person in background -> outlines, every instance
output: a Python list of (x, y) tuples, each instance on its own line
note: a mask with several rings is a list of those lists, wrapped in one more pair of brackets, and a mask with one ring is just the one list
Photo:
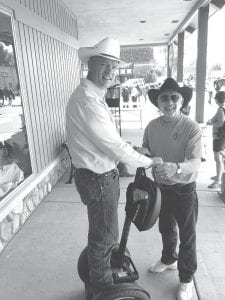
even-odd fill
[(210, 178), (214, 181), (207, 187), (210, 188), (218, 188), (220, 187), (222, 174), (224, 170), (224, 156), (223, 152), (225, 148), (225, 138), (219, 138), (217, 135), (218, 128), (222, 126), (225, 119), (225, 91), (220, 91), (216, 93), (215, 98), (216, 103), (218, 107), (216, 114), (206, 123), (209, 125), (213, 125), (213, 145), (214, 159), (216, 163), (216, 175)]
[(212, 104), (212, 101), (214, 89), (214, 85), (212, 79), (209, 79), (206, 83), (206, 88), (208, 92), (208, 97), (209, 95), (208, 102), (210, 104)]
[(82, 62), (88, 65), (88, 72), (87, 79), (82, 79), (79, 85), (72, 94), (67, 105), (66, 112), (66, 131), (68, 147), (71, 155), (73, 164), (75, 168), (75, 183), (82, 201), (87, 207), (89, 224), (88, 241), (88, 258), (90, 282), (90, 287), (86, 289), (87, 299), (92, 299), (92, 296), (100, 292), (113, 284), (112, 274), (110, 264), (111, 251), (118, 239), (118, 204), (120, 191), (117, 165), (120, 160), (124, 164), (136, 167), (150, 167), (161, 161), (161, 158), (149, 158), (135, 151), (131, 145), (122, 140), (117, 130), (112, 116), (105, 100), (105, 95), (108, 89), (113, 83), (116, 70), (120, 61), (120, 46), (117, 40), (111, 38), (107, 38), (92, 47), (83, 47), (78, 50), (78, 54)]
[[(196, 225), (198, 213), (198, 197), (196, 191), (196, 180), (201, 161), (201, 130), (198, 124), (182, 113), (182, 109), (187, 107), (192, 95), (192, 88), (185, 86), (181, 88), (173, 78), (167, 78), (159, 89), (150, 89), (148, 92), (148, 97), (153, 104), (160, 109), (162, 115), (159, 117), (150, 121), (145, 130), (143, 140), (143, 147), (148, 149), (151, 155), (162, 157), (163, 161), (161, 164), (157, 164), (153, 169), (153, 175), (160, 188), (162, 196), (162, 204), (159, 219), (159, 230), (161, 234), (163, 247), (161, 258), (155, 263), (150, 266), (150, 271), (155, 273), (178, 268), (180, 283), (177, 294), (177, 300), (192, 300), (193, 276), (197, 268), (196, 245)], [(178, 240), (177, 224), (179, 229), (180, 244), (179, 249), (179, 253), (175, 252)]]
[(123, 102), (129, 102), (129, 90), (127, 86), (126, 86), (122, 88), (122, 92)]
[(131, 96), (132, 102), (137, 102), (138, 92), (138, 90), (136, 86), (133, 86), (131, 90)]

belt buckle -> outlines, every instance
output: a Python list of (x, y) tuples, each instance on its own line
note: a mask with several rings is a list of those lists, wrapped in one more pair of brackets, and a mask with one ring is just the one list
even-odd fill
[(112, 172), (112, 170), (111, 170), (107, 172), (106, 171), (105, 176), (108, 177)]

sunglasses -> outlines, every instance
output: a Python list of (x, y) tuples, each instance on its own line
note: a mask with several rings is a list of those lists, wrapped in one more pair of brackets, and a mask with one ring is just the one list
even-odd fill
[(169, 101), (170, 99), (174, 102), (178, 102), (181, 98), (181, 96), (176, 94), (173, 94), (169, 95), (160, 95), (159, 97), (160, 101), (165, 102)]

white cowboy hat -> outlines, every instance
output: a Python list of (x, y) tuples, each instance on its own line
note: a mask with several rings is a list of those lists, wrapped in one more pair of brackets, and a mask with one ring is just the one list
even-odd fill
[(118, 41), (112, 38), (107, 37), (92, 47), (80, 47), (78, 50), (78, 55), (82, 62), (86, 64), (91, 56), (100, 56), (108, 58), (108, 59), (116, 61), (121, 62), (120, 57), (120, 45)]

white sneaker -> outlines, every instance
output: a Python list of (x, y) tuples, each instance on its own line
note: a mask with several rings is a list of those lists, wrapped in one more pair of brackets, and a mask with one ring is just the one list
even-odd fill
[(216, 180), (214, 182), (209, 185), (208, 184), (208, 188), (220, 188), (221, 184), (221, 183)]
[(149, 271), (153, 273), (157, 273), (162, 272), (166, 270), (173, 270), (177, 269), (177, 262), (176, 260), (173, 264), (167, 265), (161, 262), (161, 260), (158, 261), (150, 266), (149, 269)]
[(177, 294), (177, 300), (191, 300), (193, 295), (193, 281), (192, 281), (188, 283), (180, 283)]

